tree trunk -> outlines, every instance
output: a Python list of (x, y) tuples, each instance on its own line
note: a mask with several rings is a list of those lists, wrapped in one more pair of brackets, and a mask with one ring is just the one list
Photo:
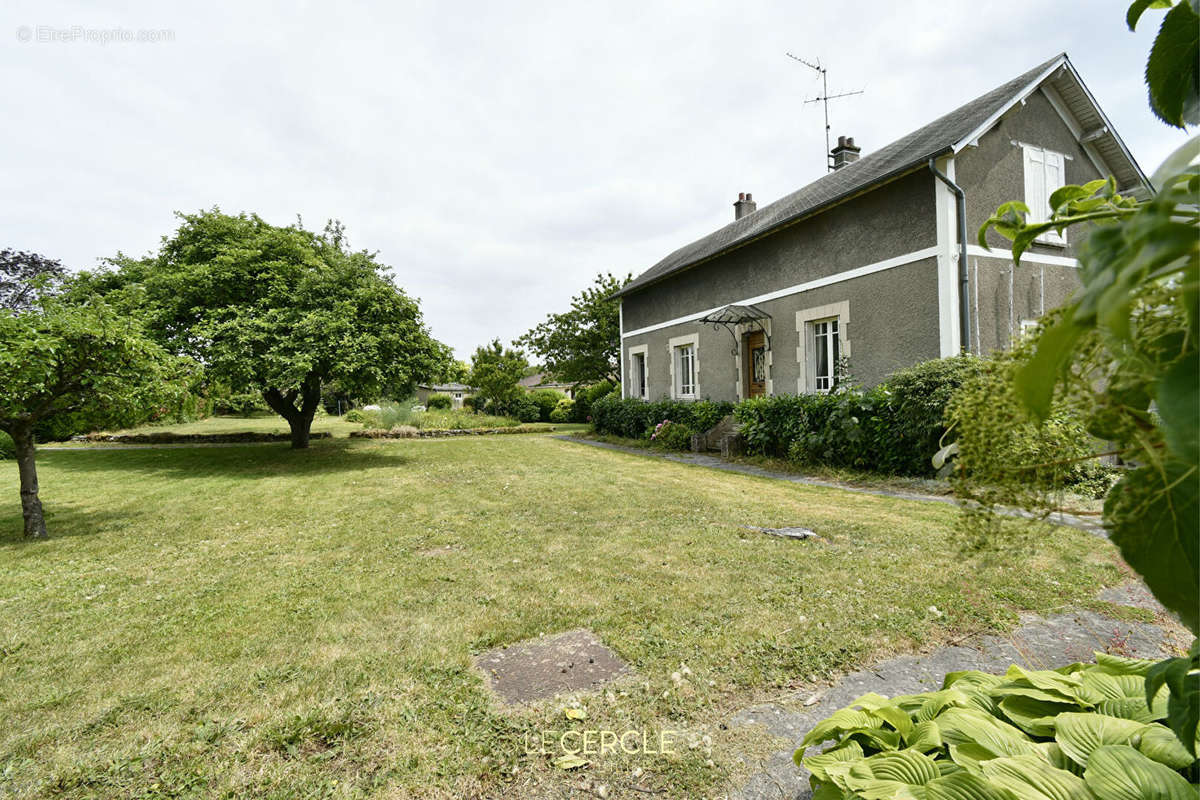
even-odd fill
[(20, 485), (20, 493), (24, 523), (24, 535), (28, 538), (46, 538), (47, 534), (42, 505), (39, 498), (39, 488), (35, 460), (35, 451), (31, 424), (12, 427), (10, 434), (14, 442), (19, 471)]
[[(292, 449), (303, 449), (309, 446), (312, 422), (321, 397), (320, 377), (311, 372), (306, 378), (300, 390), (290, 390), (285, 394), (274, 388), (263, 389), (263, 396), (268, 405), (285, 419), (290, 426)], [(295, 406), (296, 399), (300, 399), (300, 407)]]

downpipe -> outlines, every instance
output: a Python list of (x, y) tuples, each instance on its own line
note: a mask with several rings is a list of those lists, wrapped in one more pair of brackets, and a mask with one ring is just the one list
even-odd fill
[(970, 352), (970, 329), (969, 279), (967, 261), (967, 242), (965, 196), (964, 190), (936, 167), (935, 158), (930, 158), (928, 164), (930, 171), (955, 194), (959, 249), (958, 269), (959, 281), (960, 329), (960, 349), (964, 352)]

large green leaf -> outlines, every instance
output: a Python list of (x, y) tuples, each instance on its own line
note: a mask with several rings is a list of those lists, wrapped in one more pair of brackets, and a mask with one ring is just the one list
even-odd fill
[(1019, 800), (1092, 800), (1082, 779), (1071, 773), (1053, 766), (1038, 756), (1027, 755), (990, 760), (980, 765), (984, 775), (995, 785), (1010, 792)]
[(1156, 401), (1165, 440), (1170, 451), (1183, 462), (1191, 464), (1200, 463), (1200, 360), (1193, 351), (1179, 358), (1164, 374), (1158, 384), (1156, 392)]
[(848, 708), (844, 708), (837, 711), (816, 725), (805, 737), (801, 744), (802, 749), (829, 739), (838, 739), (844, 731), (876, 727), (882, 727), (882, 721), (866, 712)]
[(892, 700), (872, 692), (855, 699), (850, 705), (854, 707), (859, 707), (890, 725), (903, 736), (911, 730), (913, 724), (907, 712)]
[(1200, 21), (1188, 1), (1176, 4), (1166, 15), (1154, 42), (1147, 62), (1146, 75), (1152, 109), (1159, 118), (1171, 125), (1182, 128), (1187, 124), (1200, 124), (1200, 25)]
[(1009, 695), (1000, 701), (1000, 710), (1011, 722), (1031, 736), (1044, 737), (1053, 737), (1055, 730), (1054, 718), (1059, 714), (1079, 710), (1078, 705), (1046, 701), (1018, 695)]
[(1197, 758), (1185, 748), (1176, 734), (1166, 727), (1158, 724), (1151, 724), (1146, 727), (1141, 734), (1136, 746), (1139, 751), (1153, 760), (1175, 769), (1181, 769), (1190, 766)]
[(1099, 747), (1116, 744), (1129, 744), (1147, 725), (1129, 720), (1096, 714), (1082, 713), (1065, 713), (1057, 716), (1055, 739), (1066, 755), (1085, 768), (1088, 764), (1090, 755)]
[(942, 777), (928, 783), (924, 787), (929, 800), (1011, 800), (1011, 796), (991, 785), (986, 779), (964, 771), (960, 771)]
[(1164, 461), (1162, 471), (1152, 466), (1144, 466), (1131, 471), (1110, 491), (1105, 503), (1104, 516), (1110, 528), (1111, 539), (1119, 548), (1123, 557), (1141, 576), (1158, 601), (1179, 615), (1181, 620), (1195, 633), (1200, 619), (1200, 525), (1200, 476), (1196, 466), (1174, 459)]
[(859, 743), (852, 740), (844, 745), (833, 748), (812, 756), (804, 756), (804, 748), (797, 749), (794, 754), (795, 763), (808, 769), (812, 775), (821, 781), (831, 781), (827, 769), (831, 765), (841, 763), (852, 763), (864, 759), (864, 751)]
[(1145, 685), (1147, 699), (1155, 696), (1165, 685), (1169, 691), (1167, 707), (1167, 721), (1170, 728), (1191, 754), (1196, 755), (1197, 730), (1200, 725), (1200, 638), (1192, 642), (1188, 657), (1168, 659), (1156, 664), (1147, 674)]
[(905, 743), (908, 748), (923, 752), (927, 752), (940, 748), (943, 744), (939, 729), (936, 722), (932, 720), (927, 720), (916, 724), (905, 738)]
[(1131, 658), (1099, 652), (1095, 652), (1096, 662), (1095, 670), (1114, 675), (1132, 675), (1144, 677), (1157, 662), (1150, 659)]
[(1053, 392), (1061, 372), (1074, 354), (1075, 345), (1088, 329), (1071, 319), (1069, 315), (1065, 315), (1040, 333), (1034, 354), (1016, 373), (1014, 382), (1018, 395), (1025, 406), (1040, 420), (1046, 420), (1050, 415)]
[(1084, 783), (1099, 800), (1195, 800), (1197, 796), (1196, 790), (1177, 772), (1148, 758), (1131, 747), (1118, 745), (1107, 745), (1095, 749), (1084, 773)]
[[(949, 708), (936, 720), (944, 742), (957, 745), (972, 745), (996, 756), (1010, 756), (1041, 753), (1035, 744), (1019, 729), (988, 714), (974, 709)], [(977, 751), (972, 747), (967, 751), (969, 759), (979, 760)]]
[(849, 777), (856, 779), (874, 779), (897, 782), (910, 785), (922, 785), (941, 776), (941, 774), (933, 758), (913, 750), (904, 750), (895, 752), (879, 753), (856, 763), (850, 768)]

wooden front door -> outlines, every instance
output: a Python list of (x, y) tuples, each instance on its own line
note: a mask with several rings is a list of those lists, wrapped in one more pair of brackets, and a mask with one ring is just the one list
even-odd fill
[(764, 333), (760, 331), (748, 334), (745, 338), (745, 347), (743, 352), (747, 354), (746, 362), (744, 366), (745, 372), (746, 397), (751, 398), (765, 395), (766, 391), (767, 354)]

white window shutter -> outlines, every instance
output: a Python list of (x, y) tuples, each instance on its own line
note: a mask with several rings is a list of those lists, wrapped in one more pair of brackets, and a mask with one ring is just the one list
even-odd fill
[(1048, 194), (1046, 190), (1045, 160), (1042, 152), (1039, 148), (1023, 147), (1024, 159), (1025, 202), (1030, 210), (1029, 221), (1034, 222), (1045, 221), (1048, 217)]

